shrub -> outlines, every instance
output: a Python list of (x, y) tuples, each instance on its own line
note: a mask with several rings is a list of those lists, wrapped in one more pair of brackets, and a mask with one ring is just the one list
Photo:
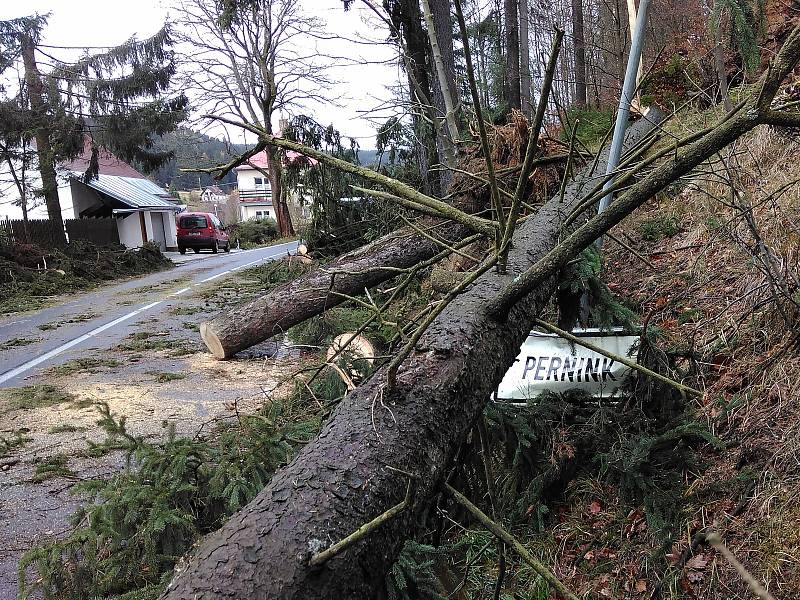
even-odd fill
[(661, 215), (643, 221), (640, 226), (640, 231), (642, 238), (648, 241), (658, 241), (664, 238), (672, 237), (680, 232), (680, 224), (677, 217), (672, 215)]
[(276, 239), (279, 234), (277, 222), (270, 218), (263, 218), (261, 219), (249, 220), (238, 223), (230, 227), (230, 238), (239, 242), (241, 246), (246, 248), (266, 244)]
[(578, 118), (579, 120), (576, 136), (578, 140), (588, 147), (591, 148), (598, 146), (607, 132), (611, 130), (614, 125), (615, 114), (613, 109), (605, 108), (600, 109), (598, 108), (587, 107), (583, 108), (574, 107), (567, 110), (567, 119), (568, 121), (567, 130), (562, 133), (562, 137), (565, 141), (569, 139), (572, 126)]

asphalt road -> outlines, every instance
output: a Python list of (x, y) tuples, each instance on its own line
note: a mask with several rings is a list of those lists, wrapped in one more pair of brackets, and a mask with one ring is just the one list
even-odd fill
[(177, 302), (181, 295), (235, 271), (284, 256), (297, 247), (297, 241), (246, 251), (219, 254), (182, 262), (172, 269), (106, 286), (93, 291), (76, 295), (63, 302), (36, 312), (13, 315), (0, 319), (0, 387), (12, 387), (26, 384), (25, 380), (41, 370), (80, 356), (88, 348), (111, 349), (125, 337), (136, 331), (140, 323), (164, 309), (165, 304)]

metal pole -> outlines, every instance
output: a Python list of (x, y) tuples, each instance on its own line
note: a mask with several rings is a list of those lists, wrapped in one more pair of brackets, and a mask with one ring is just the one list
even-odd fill
[[(606, 171), (607, 175), (615, 171), (619, 165), (630, 108), (635, 92), (638, 69), (641, 57), (642, 47), (650, 0), (641, 0), (639, 7), (622, 89)], [(599, 202), (598, 213), (603, 212), (612, 201), (613, 193), (607, 193)], [(596, 245), (598, 250), (602, 247), (603, 237), (597, 238)], [(613, 184), (613, 178), (604, 185), (605, 191)]]

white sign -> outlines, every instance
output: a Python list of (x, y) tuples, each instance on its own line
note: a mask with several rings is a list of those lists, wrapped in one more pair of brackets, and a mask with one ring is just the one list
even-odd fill
[[(595, 397), (608, 397), (616, 393), (632, 369), (612, 359), (552, 334), (532, 331), (525, 341), (517, 358), (504, 377), (498, 389), (497, 400), (525, 400), (536, 397), (544, 391), (561, 392), (573, 389), (583, 390)], [(596, 329), (574, 330), (573, 335), (614, 354), (637, 360), (629, 356), (635, 343), (639, 340), (639, 336), (609, 334)]]

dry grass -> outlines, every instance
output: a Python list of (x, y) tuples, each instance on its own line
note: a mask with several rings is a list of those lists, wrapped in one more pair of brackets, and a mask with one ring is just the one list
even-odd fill
[[(638, 305), (648, 325), (661, 328), (665, 344), (674, 354), (687, 375), (697, 377), (705, 393), (694, 408), (729, 448), (721, 454), (707, 453), (710, 466), (704, 473), (691, 475), (693, 489), (712, 488), (720, 482), (733, 481), (749, 468), (758, 477), (745, 498), (732, 496), (737, 491), (727, 485), (695, 502), (694, 516), (686, 525), (690, 533), (716, 522), (733, 553), (778, 597), (800, 597), (800, 478), (800, 354), (797, 333), (800, 329), (800, 184), (799, 145), (773, 129), (761, 128), (734, 144), (681, 189), (658, 198), (623, 224), (624, 235), (657, 265), (655, 273), (612, 243), (606, 270), (612, 289)], [(717, 558), (700, 576), (688, 577), (684, 568), (673, 593), (712, 599), (747, 596), (747, 590), (727, 562)], [(649, 224), (674, 218), (679, 227), (669, 235), (646, 235)], [(741, 503), (739, 515), (730, 514)], [(688, 546), (688, 538), (676, 550)]]

